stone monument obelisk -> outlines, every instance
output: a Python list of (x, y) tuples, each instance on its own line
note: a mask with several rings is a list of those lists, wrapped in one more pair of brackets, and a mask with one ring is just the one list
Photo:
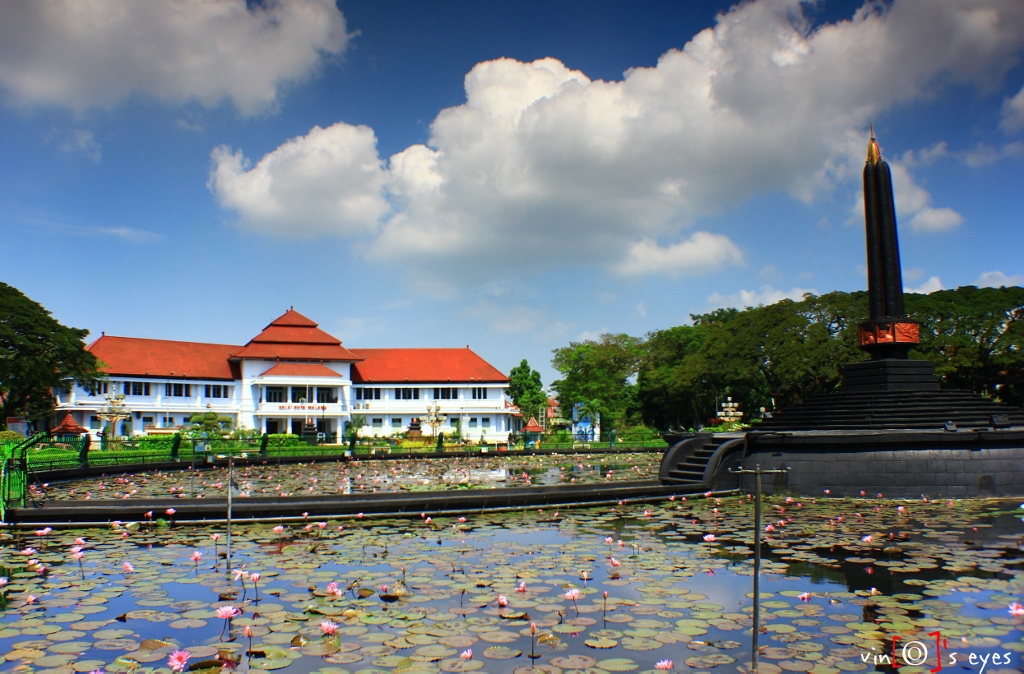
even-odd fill
[(869, 305), (869, 319), (859, 324), (858, 337), (859, 347), (872, 355), (869, 361), (852, 364), (845, 368), (841, 392), (874, 391), (934, 391), (940, 389), (931, 361), (908, 359), (908, 351), (919, 343), (919, 323), (905, 315), (895, 207), (890, 169), (880, 152), (872, 130), (863, 175)]

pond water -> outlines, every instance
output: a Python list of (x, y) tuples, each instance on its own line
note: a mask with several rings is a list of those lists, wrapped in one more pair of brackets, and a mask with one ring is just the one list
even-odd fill
[[(384, 519), (354, 518), (281, 526), (246, 524), (233, 529), (233, 574), (226, 570), (224, 527), (133, 525), (123, 528), (4, 533), (1, 575), (8, 577), (0, 619), (0, 671), (64, 673), (102, 671), (168, 672), (172, 654), (188, 650), (187, 670), (289, 671), (298, 674), (481, 672), (536, 674), (678, 671), (745, 671), (750, 655), (753, 502), (747, 497), (699, 499), (666, 501), (660, 506), (623, 504), (613, 508), (528, 511), (440, 518)], [(765, 501), (765, 539), (762, 583), (761, 673), (890, 670), (874, 658), (890, 652), (896, 636), (899, 672), (921, 672), (936, 667), (936, 632), (940, 632), (944, 669), (999, 674), (1021, 671), (1024, 646), (1024, 574), (1024, 512), (1017, 502), (986, 500), (958, 501), (823, 500)]]
[[(240, 496), (382, 492), (543, 485), (652, 479), (657, 477), (661, 454), (616, 453), (597, 455), (584, 454), (425, 459), (329, 461), (305, 464), (264, 464), (235, 467), (234, 478)], [(48, 497), (57, 500), (73, 500), (178, 496), (184, 497), (226, 497), (228, 478), (227, 467), (197, 470), (137, 472), (111, 472), (100, 477), (48, 484), (45, 489)], [(31, 487), (36, 494), (40, 491), (33, 482)]]

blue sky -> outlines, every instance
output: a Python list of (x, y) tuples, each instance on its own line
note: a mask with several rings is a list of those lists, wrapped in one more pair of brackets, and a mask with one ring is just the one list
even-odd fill
[(352, 347), (469, 345), (505, 372), (525, 357), (551, 383), (551, 349), (607, 332), (647, 333), (723, 305), (744, 306), (812, 293), (865, 288), (859, 183), (870, 121), (895, 174), (905, 285), (919, 291), (973, 284), (1023, 284), (1024, 132), (1024, 6), (1017, 0), (857, 2), (762, 0), (735, 5), (710, 2), (338, 2), (310, 0), (255, 4), (225, 0), (139, 3), (24, 1), (0, 5), (0, 258), (3, 279), (45, 306), (63, 323), (109, 334), (243, 344), (291, 305)]

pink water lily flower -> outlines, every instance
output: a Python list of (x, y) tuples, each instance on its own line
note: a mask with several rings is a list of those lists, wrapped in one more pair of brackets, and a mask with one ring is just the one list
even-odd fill
[(703, 536), (703, 540), (706, 542), (712, 542), (716, 540), (716, 536), (710, 533)]
[(574, 601), (578, 599), (580, 595), (580, 590), (576, 588), (572, 588), (565, 592), (564, 595), (565, 598)]
[(655, 668), (661, 670), (669, 670), (673, 668), (673, 664), (672, 660), (665, 659), (660, 661), (655, 664)]
[(338, 629), (339, 625), (329, 620), (324, 619), (320, 624), (320, 628), (324, 635), (331, 636), (335, 635)]
[(526, 584), (524, 580), (515, 590), (516, 592), (525, 593), (526, 591)]
[(216, 617), (223, 619), (230, 619), (242, 613), (232, 605), (224, 605), (216, 609)]
[(802, 601), (809, 602), (811, 599), (811, 595), (809, 592), (805, 592), (797, 596)]
[(1014, 602), (1009, 605), (1009, 612), (1012, 616), (1016, 617), (1020, 617), (1024, 616), (1024, 606), (1017, 602)]
[(615, 558), (614, 557), (610, 557), (609, 561), (611, 566), (613, 567), (617, 567), (621, 566), (621, 562)]
[(172, 671), (179, 672), (183, 672), (191, 655), (187, 650), (176, 650), (169, 655), (168, 660), (168, 665)]
[(460, 658), (464, 659), (465, 660), (471, 660), (473, 656), (473, 654), (472, 649), (467, 649), (460, 654)]
[(123, 563), (123, 571), (126, 573), (131, 573), (135, 571), (134, 567), (130, 562), (126, 561), (124, 562)]
[(502, 594), (498, 594), (497, 603), (499, 607), (508, 607), (508, 601), (506, 596)]

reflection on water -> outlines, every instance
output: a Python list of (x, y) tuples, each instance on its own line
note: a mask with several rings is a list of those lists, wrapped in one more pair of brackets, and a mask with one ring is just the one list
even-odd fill
[[(4, 602), (0, 617), (2, 671), (141, 671), (165, 667), (170, 653), (182, 647), (191, 653), (190, 665), (304, 673), (482, 671), (509, 673), (591, 671), (597, 674), (649, 670), (669, 659), (674, 670), (735, 671), (750, 655), (752, 543), (750, 498), (700, 499), (557, 512), (553, 507), (513, 513), (406, 519), (353, 518), (288, 525), (244, 525), (232, 531), (235, 573), (228, 573), (224, 558), (227, 531), (220, 527), (136, 525), (116, 529), (3, 533)], [(892, 652), (892, 637), (933, 646), (937, 630), (964, 667), (972, 654), (988, 657), (985, 673), (1020, 671), (1024, 618), (1010, 611), (1024, 596), (1024, 529), (1018, 504), (991, 500), (938, 502), (869, 500), (789, 501), (779, 498), (766, 503), (762, 589), (761, 672), (875, 670), (874, 655)], [(242, 611), (236, 618), (219, 619), (215, 611), (228, 604)], [(900, 667), (902, 673), (935, 668), (933, 648), (925, 665)], [(534, 481), (559, 477), (549, 470)]]

